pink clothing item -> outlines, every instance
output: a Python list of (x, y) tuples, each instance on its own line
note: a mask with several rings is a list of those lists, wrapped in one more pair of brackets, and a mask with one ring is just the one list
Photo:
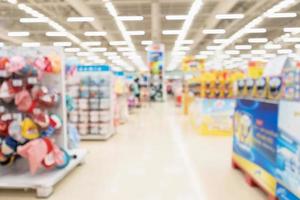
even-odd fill
[(16, 94), (15, 99), (15, 103), (17, 106), (18, 110), (24, 112), (28, 112), (30, 109), (33, 103), (30, 93), (26, 90), (22, 90), (22, 91)]
[(16, 72), (20, 70), (25, 67), (26, 63), (23, 57), (17, 56), (12, 57), (10, 58), (7, 70), (10, 72)]
[(22, 146), (18, 147), (18, 154), (23, 157), (27, 159), (29, 163), (29, 166), (31, 174), (34, 175), (43, 165), (44, 159), (48, 156), (46, 155), (51, 154), (53, 155), (53, 159), (54, 165), (58, 164), (63, 164), (64, 162), (63, 158), (63, 154), (60, 150), (53, 142), (51, 139), (45, 138), (44, 139), (40, 138), (40, 139), (33, 140)]

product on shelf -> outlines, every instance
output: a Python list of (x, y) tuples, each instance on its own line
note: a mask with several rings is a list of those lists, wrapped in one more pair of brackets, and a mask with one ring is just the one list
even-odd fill
[(0, 50), (0, 95), (1, 103), (0, 126), (0, 165), (13, 165), (21, 157), (28, 160), (29, 167), (31, 174), (36, 174), (41, 168), (52, 169), (62, 165), (64, 162), (64, 152), (60, 149), (66, 148), (62, 139), (63, 129), (63, 114), (61, 102), (61, 94), (57, 89), (60, 83), (61, 77), (61, 67), (62, 63), (60, 55), (51, 49), (42, 50), (38, 50), (19, 48), (7, 49)]
[(70, 81), (68, 85), (68, 91), (70, 96), (74, 98), (75, 108), (72, 112), (69, 112), (69, 120), (71, 123), (76, 125), (80, 134), (82, 139), (100, 139), (108, 139), (114, 132), (114, 117), (113, 90), (113, 83), (112, 79), (113, 77), (109, 67), (105, 65), (95, 66), (87, 66), (81, 65), (77, 67), (77, 73), (74, 73), (78, 80), (76, 83)]

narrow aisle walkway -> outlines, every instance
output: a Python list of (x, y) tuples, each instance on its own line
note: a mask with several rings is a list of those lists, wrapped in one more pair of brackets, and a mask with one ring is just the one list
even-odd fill
[[(247, 186), (242, 175), (230, 168), (231, 145), (231, 138), (202, 137), (193, 132), (186, 120), (172, 104), (153, 104), (149, 107), (140, 110), (132, 116), (128, 124), (120, 127), (116, 136), (107, 142), (86, 142), (81, 145), (90, 151), (86, 160), (86, 164), (78, 168), (57, 186), (51, 200), (62, 200), (66, 199), (77, 200), (189, 200), (262, 200), (267, 198), (260, 191)], [(0, 191), (0, 200), (24, 200), (33, 199), (34, 193), (30, 193), (6, 191)]]

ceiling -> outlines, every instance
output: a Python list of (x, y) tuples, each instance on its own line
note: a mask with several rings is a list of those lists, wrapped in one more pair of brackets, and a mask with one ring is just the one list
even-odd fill
[[(264, 54), (278, 53), (278, 49), (268, 49), (264, 52), (253, 52), (253, 50), (264, 49), (265, 43), (249, 43), (249, 38), (267, 38), (269, 42), (275, 40), (284, 49), (288, 48), (295, 52), (294, 46), (298, 42), (283, 42), (278, 38), (285, 34), (282, 28), (293, 27), (300, 27), (300, 0), (178, 0), (52, 0), (0, 0), (0, 41), (5, 45), (21, 45), (26, 42), (37, 42), (41, 45), (51, 45), (55, 42), (72, 42), (72, 46), (67, 48), (80, 48), (80, 52), (90, 52), (90, 54), (83, 54), (79, 57), (86, 62), (104, 62), (129, 70), (133, 68), (140, 70), (145, 70), (147, 61), (146, 50), (147, 45), (143, 45), (141, 41), (151, 41), (164, 44), (166, 53), (166, 66), (171, 70), (176, 69), (182, 54), (195, 55), (202, 57), (207, 57), (207, 48), (213, 48), (213, 55), (208, 55), (208, 60), (215, 60), (215, 57), (220, 57), (224, 63), (232, 63), (236, 61), (244, 61), (251, 58), (241, 55), (252, 53), (264, 59), (269, 59)], [(179, 35), (166, 35), (161, 33), (165, 30), (183, 30), (183, 24), (188, 20), (192, 23), (187, 28), (183, 40), (192, 40), (193, 44), (183, 44), (176, 47), (185, 47), (184, 51), (174, 49), (175, 41), (179, 40)], [(276, 13), (296, 13), (297, 17), (281, 18), (270, 18), (262, 15), (269, 9), (283, 2), (287, 3)], [(32, 13), (27, 11), (28, 7), (51, 20), (52, 26), (47, 21), (43, 23), (20, 23), (20, 18), (33, 18)], [(259, 16), (263, 16), (261, 22), (250, 28), (266, 28), (264, 33), (237, 33), (250, 22)], [(166, 15), (187, 15), (197, 1), (202, 3), (196, 13), (192, 13), (189, 19), (179, 20), (167, 20)], [(245, 50), (240, 50), (239, 54), (223, 56), (222, 52), (235, 49), (237, 45), (251, 45), (253, 49)], [(216, 14), (244, 14), (243, 18), (237, 19), (217, 19)], [(93, 17), (94, 21), (84, 22), (68, 22), (67, 17)], [(51, 37), (46, 36), (46, 32), (59, 31), (62, 27), (64, 31), (68, 32), (68, 36)], [(119, 16), (143, 16), (143, 21), (123, 21)], [(223, 29), (227, 32), (221, 34), (204, 34), (203, 29)], [(29, 36), (22, 37), (8, 36), (8, 32), (21, 32), (30, 32)], [(107, 32), (107, 35), (95, 36), (87, 36), (84, 32), (96, 32)], [(127, 45), (115, 46), (110, 42), (127, 40)], [(100, 46), (83, 45), (88, 41), (101, 42)], [(127, 31), (145, 31), (143, 35), (130, 35)], [(228, 43), (215, 44), (214, 39), (226, 39)], [(294, 30), (293, 34), (284, 36), (297, 38), (298, 32)], [(80, 54), (66, 52), (67, 56), (75, 56)], [(112, 13), (107, 3), (115, 9), (116, 13)], [(125, 53), (127, 49), (135, 52), (129, 55)], [(117, 52), (117, 56), (113, 54), (107, 54), (105, 52)], [(20, 7), (25, 4), (26, 8)], [(120, 31), (124, 27), (123, 33)], [(237, 54), (233, 52), (228, 54)]]

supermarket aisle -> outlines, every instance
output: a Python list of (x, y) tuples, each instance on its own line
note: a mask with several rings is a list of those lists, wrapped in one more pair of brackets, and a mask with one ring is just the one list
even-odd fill
[[(171, 103), (154, 104), (150, 107), (139, 110), (130, 120), (128, 124), (120, 127), (119, 134), (106, 143), (92, 142), (82, 144), (90, 151), (85, 165), (78, 168), (57, 186), (51, 200), (62, 200), (66, 199), (79, 200), (85, 199), (94, 200), (104, 199), (109, 200), (203, 200), (262, 200), (267, 198), (260, 191), (247, 186), (241, 174), (232, 170), (230, 166), (231, 144), (231, 138), (204, 138), (195, 134), (185, 120)], [(24, 200), (33, 199), (34, 194), (30, 192), (26, 193), (22, 192), (0, 191), (0, 200)]]

